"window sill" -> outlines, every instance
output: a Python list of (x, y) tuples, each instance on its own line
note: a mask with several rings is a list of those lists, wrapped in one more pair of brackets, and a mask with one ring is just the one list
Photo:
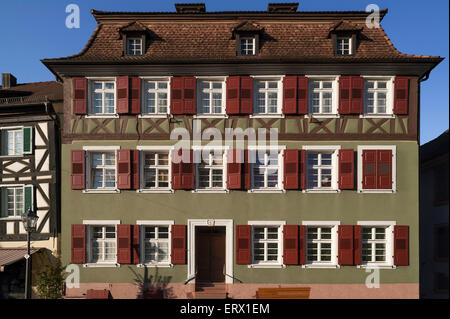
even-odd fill
[(331, 189), (305, 189), (307, 190), (302, 190), (303, 193), (339, 193), (342, 191), (338, 189), (337, 190)]
[(252, 264), (247, 266), (249, 267), (247, 268), (286, 268), (286, 265), (282, 264)]
[(374, 264), (369, 264), (371, 265), (358, 265), (355, 267), (362, 269), (395, 269), (398, 268), (394, 265), (382, 264), (378, 265)]
[(303, 267), (301, 268), (306, 268), (306, 269), (310, 268), (315, 269), (339, 269), (340, 267), (340, 265), (332, 264), (306, 264), (301, 266)]
[(120, 190), (118, 189), (86, 189), (81, 192), (85, 193), (100, 194), (113, 194), (120, 193)]
[(156, 193), (169, 194), (174, 193), (174, 190), (170, 189), (139, 189), (135, 192), (138, 193)]
[(395, 118), (395, 115), (393, 114), (379, 114), (381, 115), (373, 114), (362, 114), (361, 113), (360, 118)]
[(305, 118), (313, 118), (311, 119), (318, 118), (316, 119), (325, 118), (340, 118), (340, 114), (307, 114), (306, 113)]
[(116, 268), (120, 267), (120, 264), (116, 263), (87, 263), (82, 265), (84, 266), (82, 267), (89, 268)]
[(396, 191), (391, 189), (360, 189), (359, 188), (358, 193), (369, 193), (392, 194), (396, 193)]
[(249, 115), (249, 118), (285, 118), (285, 115), (283, 114), (258, 114), (254, 115)]
[(286, 190), (280, 189), (252, 189), (247, 191), (249, 192), (247, 193), (276, 193), (281, 194), (286, 193)]
[(12, 216), (10, 217), (1, 217), (0, 220), (5, 221), (15, 221), (19, 220), (19, 221), (23, 219), (19, 216)]
[(0, 155), (0, 158), (5, 159), (11, 158), (15, 159), (17, 158), (24, 157), (24, 155), (28, 155), (30, 154), (26, 154), (22, 153), (24, 154), (10, 155)]
[(137, 264), (137, 267), (140, 268), (172, 268), (175, 266), (172, 264), (153, 264), (149, 263), (151, 264)]
[(119, 118), (119, 114), (113, 114), (109, 115), (85, 115), (85, 118), (94, 118), (92, 119), (99, 118)]
[(173, 118), (173, 115), (169, 114), (148, 114), (142, 115), (144, 114), (140, 114), (139, 113), (138, 118), (145, 118), (143, 119), (148, 118)]
[(228, 118), (228, 115), (226, 114), (203, 114), (201, 115), (194, 115), (193, 118), (197, 118), (200, 119), (205, 118), (203, 119), (210, 118)]
[(197, 190), (192, 190), (192, 193), (228, 193), (230, 192), (226, 189), (195, 189)]

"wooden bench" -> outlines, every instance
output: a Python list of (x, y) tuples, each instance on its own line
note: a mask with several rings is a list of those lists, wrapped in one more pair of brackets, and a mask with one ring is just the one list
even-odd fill
[(258, 288), (258, 291), (256, 293), (256, 298), (259, 299), (309, 299), (310, 293), (310, 287), (295, 287), (293, 288)]
[(86, 299), (110, 299), (110, 291), (106, 289), (102, 290), (100, 290), (88, 289), (86, 295)]

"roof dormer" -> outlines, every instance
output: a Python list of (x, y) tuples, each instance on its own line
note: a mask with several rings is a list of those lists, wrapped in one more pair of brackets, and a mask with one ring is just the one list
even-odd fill
[(236, 41), (236, 54), (239, 56), (254, 56), (258, 55), (259, 51), (259, 44), (260, 36), (264, 29), (257, 24), (248, 21), (244, 21), (239, 24), (232, 30), (234, 40)]
[(146, 26), (141, 23), (137, 21), (134, 21), (120, 28), (119, 29), (120, 36), (123, 40), (123, 56), (141, 56), (145, 54), (147, 45), (147, 36), (149, 35), (150, 31)]
[(332, 27), (329, 32), (328, 37), (332, 39), (332, 42), (334, 55), (339, 56), (354, 55), (356, 53), (360, 38), (360, 34), (363, 28), (349, 21), (341, 20)]

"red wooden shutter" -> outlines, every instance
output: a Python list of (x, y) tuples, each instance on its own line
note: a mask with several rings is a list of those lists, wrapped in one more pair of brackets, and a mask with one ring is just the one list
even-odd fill
[(243, 114), (252, 114), (253, 110), (253, 78), (249, 76), (241, 76), (240, 99), (240, 113)]
[(339, 113), (342, 114), (350, 114), (351, 112), (351, 77), (347, 76), (341, 76), (339, 79)]
[(171, 167), (172, 173), (171, 171), (172, 177), (172, 189), (182, 189), (181, 180), (181, 159), (180, 157), (177, 163), (174, 159), (175, 159), (176, 155), (181, 156), (182, 149), (180, 149), (176, 151), (172, 151), (171, 163)]
[(244, 165), (244, 189), (248, 190), (251, 189), (251, 161), (252, 159), (250, 158), (251, 154), (249, 150), (247, 149), (245, 150), (244, 151), (244, 159), (245, 161), (243, 165)]
[(306, 151), (304, 150), (300, 150), (300, 168), (299, 166), (300, 174), (300, 188), (302, 189), (306, 189)]
[(244, 158), (243, 151), (239, 149), (229, 149), (227, 156), (227, 189), (242, 189), (242, 165)]
[(298, 107), (298, 114), (307, 114), (308, 112), (308, 107), (309, 81), (307, 77), (303, 76), (299, 76), (298, 79), (297, 101)]
[(362, 173), (363, 177), (362, 186), (363, 189), (377, 189), (376, 159), (377, 160), (377, 150), (363, 150), (362, 155), (363, 159), (362, 160)]
[(183, 81), (184, 81), (183, 95), (184, 113), (185, 114), (196, 114), (196, 78), (194, 77), (184, 77)]
[(297, 114), (297, 76), (285, 76), (283, 80), (283, 114)]
[(121, 76), (116, 78), (116, 83), (117, 105), (117, 113), (120, 114), (124, 114), (129, 113), (129, 76)]
[(131, 189), (131, 150), (118, 150), (117, 153), (117, 185), (118, 189)]
[(186, 161), (182, 161), (181, 168), (181, 187), (184, 189), (194, 189), (194, 163), (193, 150), (188, 150), (189, 152), (189, 160), (185, 162)]
[(299, 150), (295, 149), (285, 149), (284, 152), (284, 189), (299, 189)]
[(409, 266), (409, 226), (394, 226), (394, 265), (399, 266)]
[(172, 229), (171, 236), (172, 236), (171, 243), (171, 264), (186, 264), (186, 225), (172, 225)]
[(364, 80), (362, 77), (358, 76), (352, 76), (351, 79), (351, 103), (350, 112), (354, 114), (362, 114), (363, 112), (364, 98), (363, 100), (364, 93), (363, 95), (364, 85)]
[(184, 82), (183, 77), (172, 77), (170, 83), (171, 89), (171, 93), (170, 95), (171, 99), (170, 110), (171, 114), (183, 114), (184, 110), (183, 96)]
[(353, 149), (343, 149), (339, 151), (339, 189), (354, 189), (354, 153)]
[(283, 230), (283, 263), (287, 265), (295, 265), (299, 264), (299, 225), (284, 225)]
[(86, 78), (84, 77), (74, 77), (73, 79), (72, 77), (73, 97), (73, 113), (75, 114), (84, 115), (82, 114), (87, 114), (87, 86), (88, 82)]
[(300, 231), (299, 234), (299, 260), (300, 264), (306, 264), (306, 226), (302, 225), (298, 227)]
[(392, 189), (392, 150), (378, 150), (377, 153), (377, 189)]
[(359, 225), (355, 225), (354, 228), (354, 265), (360, 265), (362, 262), (362, 257), (361, 253), (362, 247), (362, 237), (361, 226)]
[(80, 190), (85, 189), (85, 151), (81, 150), (71, 150), (71, 189), (76, 190)]
[(251, 264), (251, 225), (237, 225), (236, 228), (236, 264)]
[(394, 106), (393, 110), (394, 114), (408, 114), (409, 87), (409, 79), (410, 78), (406, 77), (399, 76), (395, 78), (394, 87)]
[(81, 264), (85, 263), (86, 258), (86, 237), (85, 239), (86, 233), (86, 225), (80, 224), (72, 224), (71, 227), (71, 262), (75, 264)]
[(231, 115), (232, 114), (239, 114), (240, 112), (240, 76), (231, 76), (227, 78), (226, 83), (227, 88), (226, 99), (226, 113)]
[(130, 111), (131, 114), (140, 114), (141, 112), (141, 92), (142, 82), (140, 77), (130, 77)]
[(140, 189), (140, 154), (139, 150), (132, 150), (132, 189)]
[(117, 262), (120, 264), (132, 264), (132, 225), (122, 224), (117, 224)]
[(133, 233), (132, 252), (133, 264), (139, 264), (140, 262), (140, 225), (133, 225)]
[(353, 251), (353, 225), (338, 225), (338, 233), (339, 237), (338, 244), (338, 261), (340, 265), (353, 265), (354, 258)]

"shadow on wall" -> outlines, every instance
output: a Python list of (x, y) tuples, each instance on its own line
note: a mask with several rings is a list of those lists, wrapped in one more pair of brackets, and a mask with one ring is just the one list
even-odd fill
[(138, 297), (140, 299), (161, 299), (165, 298), (170, 299), (175, 297), (173, 293), (173, 288), (167, 288), (167, 287), (171, 280), (172, 276), (162, 276), (158, 274), (158, 267), (150, 268), (154, 270), (154, 274), (151, 274), (148, 267), (144, 266), (144, 271), (143, 275), (139, 273), (133, 268), (129, 267), (134, 276), (134, 282), (139, 286)]

